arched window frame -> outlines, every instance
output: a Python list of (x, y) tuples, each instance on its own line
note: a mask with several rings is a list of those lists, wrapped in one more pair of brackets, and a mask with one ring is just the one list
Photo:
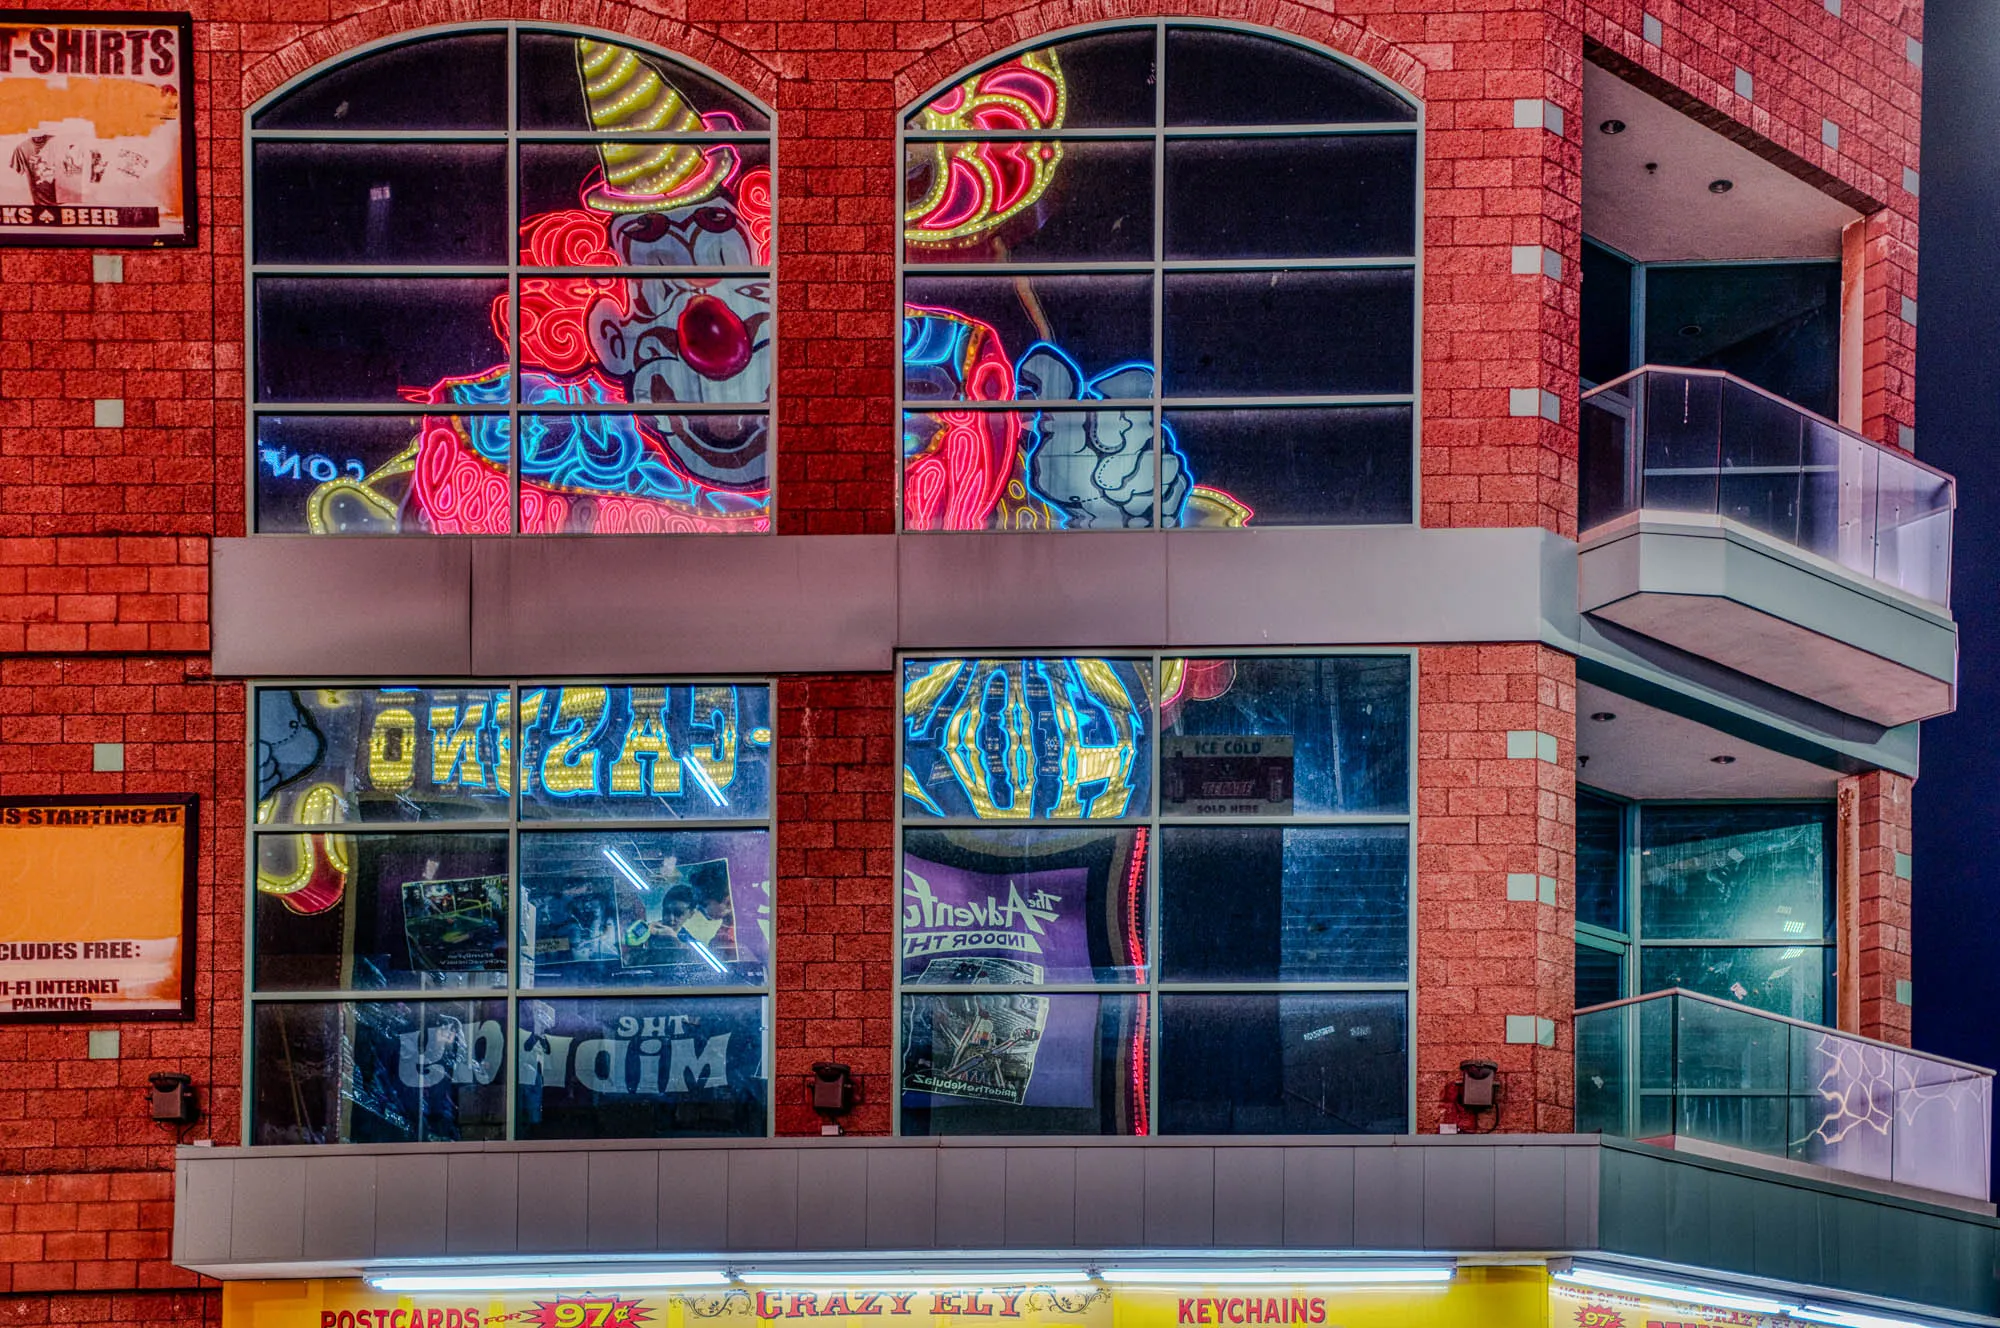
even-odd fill
[[(1287, 521), (1292, 526), (1375, 524), (1416, 525), (1422, 509), (1421, 477), (1425, 107), (1423, 101), (1387, 75), (1342, 52), (1282, 30), (1254, 24), (1164, 16), (1147, 20), (1117, 19), (1048, 32), (1014, 44), (950, 74), (899, 109), (897, 120), (896, 216), (898, 220), (896, 270), (900, 311), (906, 304), (909, 278), (1017, 271), (1088, 273), (1147, 271), (1152, 274), (1152, 393), (1148, 403), (1154, 437), (1159, 437), (1166, 412), (1183, 402), (1196, 407), (1223, 407), (1239, 399), (1227, 397), (1177, 397), (1163, 392), (1163, 294), (1168, 271), (1337, 270), (1398, 267), (1412, 271), (1409, 392), (1389, 395), (1244, 398), (1243, 404), (1283, 405), (1405, 403), (1410, 410), (1408, 514), (1403, 521)], [(1150, 263), (1118, 265), (1097, 262), (1022, 264), (1013, 269), (989, 263), (912, 263), (904, 234), (907, 211), (907, 167), (911, 145), (951, 137), (970, 139), (999, 137), (971, 130), (948, 134), (911, 128), (911, 119), (932, 100), (974, 76), (1028, 52), (1095, 34), (1149, 28), (1154, 31), (1152, 157), (1153, 252)], [(1406, 133), (1414, 136), (1413, 238), (1409, 257), (1394, 259), (1284, 259), (1229, 261), (1170, 261), (1164, 257), (1166, 143), (1177, 139), (1319, 136), (1365, 133)], [(1285, 43), (1355, 72), (1412, 109), (1411, 121), (1393, 124), (1240, 125), (1167, 127), (1165, 82), (1167, 34), (1172, 29), (1234, 32)], [(899, 443), (896, 471), (897, 529), (971, 529), (992, 527), (912, 526), (906, 501), (906, 467), (900, 439), (910, 412), (925, 407), (906, 398), (906, 379), (899, 361), (895, 401)], [(1143, 140), (1144, 129), (1063, 129), (1007, 134), (1020, 140)], [(1149, 528), (1173, 527), (1156, 502)], [(1160, 452), (1154, 449), (1154, 493), (1160, 492)]]
[[(697, 60), (617, 32), (555, 22), (486, 20), (403, 30), (354, 47), (279, 84), (243, 111), (243, 357), (245, 416), (245, 528), (250, 534), (269, 533), (259, 519), (259, 421), (274, 416), (410, 416), (422, 411), (408, 402), (260, 401), (256, 283), (260, 276), (505, 276), (508, 308), (517, 313), (505, 352), (510, 381), (521, 382), (521, 340), (518, 317), (523, 268), (538, 276), (587, 273), (591, 277), (634, 279), (756, 273), (768, 284), (770, 388), (757, 408), (682, 406), (686, 413), (762, 415), (766, 474), (760, 527), (735, 526), (746, 533), (775, 533), (778, 496), (777, 375), (779, 322), (776, 292), (776, 199), (773, 187), (766, 216), (765, 261), (747, 268), (632, 266), (534, 268), (521, 262), (520, 144), (601, 142), (614, 136), (587, 129), (567, 131), (520, 126), (519, 39), (525, 33), (592, 39), (632, 49), (719, 86), (763, 117), (763, 127), (725, 134), (660, 132), (615, 136), (624, 142), (753, 142), (762, 153), (774, 186), (778, 171), (777, 111), (738, 83)], [(258, 262), (256, 250), (257, 146), (281, 141), (402, 143), (481, 142), (504, 144), (506, 155), (507, 262), (500, 264), (443, 265), (291, 264)], [(257, 128), (257, 118), (318, 79), (376, 55), (434, 38), (487, 34), (506, 37), (507, 125), (500, 130), (373, 129), (351, 130)], [(520, 418), (528, 412), (516, 388), (507, 404), (495, 406), (453, 404), (451, 414), (505, 416), (510, 440), (521, 438)], [(526, 531), (523, 527), (519, 447), (510, 449), (506, 534), (579, 532)], [(608, 417), (640, 415), (628, 403), (588, 404), (571, 402), (565, 410)], [(277, 463), (299, 467), (313, 460), (294, 452)], [(504, 532), (399, 532), (404, 533), (500, 533)]]

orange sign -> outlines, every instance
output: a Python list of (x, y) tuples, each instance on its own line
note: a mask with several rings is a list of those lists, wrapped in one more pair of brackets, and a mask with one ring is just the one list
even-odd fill
[(0, 798), (0, 1022), (191, 1018), (194, 976), (186, 958), (194, 923), (195, 797), (191, 795), (105, 795), (97, 796)]

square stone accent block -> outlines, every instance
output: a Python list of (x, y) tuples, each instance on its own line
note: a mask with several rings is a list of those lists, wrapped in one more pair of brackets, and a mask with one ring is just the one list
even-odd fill
[(1836, 151), (1839, 147), (1839, 129), (1837, 124), (1829, 119), (1823, 119), (1820, 134), (1822, 144), (1829, 149)]
[(1894, 863), (1895, 875), (1902, 880), (1908, 881), (1913, 879), (1913, 860), (1911, 854), (1903, 852), (1896, 852), (1894, 856)]
[(1505, 1039), (1507, 1043), (1527, 1045), (1538, 1043), (1538, 1018), (1531, 1015), (1510, 1015), (1505, 1016)]
[(1734, 90), (1738, 96), (1746, 100), (1753, 99), (1754, 82), (1750, 72), (1739, 67), (1734, 70)]
[(121, 399), (96, 399), (93, 404), (93, 418), (94, 428), (122, 428), (125, 424), (125, 402)]
[(99, 284), (120, 284), (124, 281), (123, 256), (115, 254), (99, 254), (92, 257), (93, 282)]
[(1544, 128), (1560, 137), (1564, 134), (1564, 117), (1561, 107), (1544, 99), (1520, 98), (1513, 101), (1513, 127), (1518, 128)]
[(1895, 992), (1895, 998), (1898, 1003), (1907, 1007), (1913, 1005), (1913, 990), (1912, 981), (1908, 979), (1900, 979), (1896, 981)]
[(120, 1057), (120, 1032), (114, 1028), (109, 1030), (91, 1030), (88, 1035), (88, 1058), (92, 1060), (114, 1060)]
[(1642, 35), (1645, 42), (1655, 46), (1660, 46), (1663, 42), (1663, 25), (1661, 19), (1651, 13), (1643, 15), (1642, 24)]
[(124, 744), (115, 742), (92, 743), (92, 771), (97, 772), (122, 772), (125, 768)]

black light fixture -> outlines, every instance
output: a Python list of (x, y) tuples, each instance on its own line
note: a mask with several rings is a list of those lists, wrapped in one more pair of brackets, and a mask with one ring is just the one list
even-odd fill
[(1733, 755), (1723, 754), (1710, 757), (1711, 762), (1720, 765), (1729, 765), (1735, 763), (1736, 759)]
[(1717, 179), (1711, 181), (1708, 186), (1709, 191), (1714, 194), (1721, 195), (1730, 192), (1733, 188), (1733, 182), (1728, 179)]
[(154, 1121), (182, 1126), (190, 1124), (200, 1118), (190, 1074), (176, 1072), (155, 1072), (149, 1076), (151, 1117)]
[(1684, 337), (1693, 337), (1701, 335), (1702, 329), (1700, 325), (1691, 323), (1682, 326), (1679, 330), (1679, 334)]
[(1600, 131), (1607, 135), (1616, 135), (1625, 131), (1626, 126), (1623, 121), (1614, 118), (1603, 121), (1600, 125)]
[(1594, 722), (1603, 723), (1613, 721), (1616, 717), (1615, 712), (1605, 711), (1592, 712), (1589, 717)]
[(834, 1062), (818, 1062), (813, 1064), (810, 1085), (810, 1100), (813, 1110), (824, 1118), (822, 1133), (838, 1135), (842, 1131), (836, 1118), (850, 1111), (859, 1097), (849, 1064)]

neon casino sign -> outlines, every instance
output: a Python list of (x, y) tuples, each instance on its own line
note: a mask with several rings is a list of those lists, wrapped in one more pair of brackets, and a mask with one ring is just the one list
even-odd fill
[[(733, 684), (685, 687), (581, 685), (537, 688), (521, 692), (519, 729), (524, 756), (522, 794), (528, 799), (627, 798), (695, 799), (707, 803), (710, 815), (727, 815), (740, 770), (739, 751), (744, 742), (768, 748), (771, 730), (760, 725), (745, 734), (740, 727), (741, 698)], [(368, 726), (364, 787), (391, 795), (418, 790), (421, 763), (423, 791), (509, 793), (513, 782), (507, 693), (471, 693), (452, 701), (421, 708), (398, 700), (397, 691), (385, 690)]]
[(1112, 819), (1147, 806), (1150, 779), (1149, 668), (1143, 662), (1090, 658), (1054, 659), (927, 660), (906, 662), (903, 686), (904, 762), (902, 788), (912, 809), (934, 816), (1001, 820), (1037, 818)]

